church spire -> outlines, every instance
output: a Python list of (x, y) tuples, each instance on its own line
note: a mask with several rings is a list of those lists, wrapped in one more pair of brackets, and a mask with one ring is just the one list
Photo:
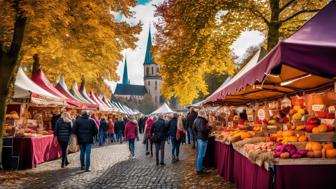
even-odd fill
[(125, 58), (124, 68), (123, 77), (122, 84), (126, 85), (130, 84), (128, 77), (127, 64), (126, 56)]
[(145, 57), (144, 64), (155, 64), (153, 58), (151, 50), (152, 45), (151, 34), (150, 26), (149, 24), (149, 28), (148, 37), (146, 51)]

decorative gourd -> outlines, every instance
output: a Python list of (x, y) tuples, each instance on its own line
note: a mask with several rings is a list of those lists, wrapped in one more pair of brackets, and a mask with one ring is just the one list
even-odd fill
[(317, 142), (313, 142), (311, 147), (313, 151), (320, 151), (322, 149), (322, 145), (321, 144)]
[(336, 149), (327, 149), (326, 152), (326, 158), (336, 158)]
[[(320, 125), (318, 126), (319, 132), (327, 132), (328, 128), (326, 125)], [(313, 128), (313, 130), (314, 130), (314, 129)]]
[(303, 135), (301, 135), (298, 139), (299, 142), (303, 142), (307, 141), (308, 137), (307, 139), (307, 136)]
[(289, 158), (290, 154), (288, 152), (284, 152), (280, 154), (280, 158), (285, 159)]
[(282, 135), (283, 133), (283, 137), (287, 137), (294, 136), (295, 132), (294, 134), (294, 131), (289, 130), (287, 131), (283, 131)]
[(322, 153), (321, 150), (314, 150), (313, 153), (314, 153), (314, 157), (317, 158), (321, 158), (322, 157)]
[(322, 145), (324, 149), (328, 150), (329, 149), (333, 149), (334, 148), (332, 143), (330, 142), (328, 143), (326, 143)]
[(319, 133), (320, 131), (319, 127), (315, 127), (312, 129), (312, 133)]

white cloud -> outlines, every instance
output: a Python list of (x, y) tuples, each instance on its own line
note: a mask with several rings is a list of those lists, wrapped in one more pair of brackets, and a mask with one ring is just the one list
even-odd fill
[(232, 49), (235, 54), (241, 58), (243, 57), (247, 49), (252, 46), (259, 46), (264, 42), (265, 38), (263, 34), (259, 31), (252, 30), (254, 31), (246, 31), (242, 32), (240, 36), (231, 46)]

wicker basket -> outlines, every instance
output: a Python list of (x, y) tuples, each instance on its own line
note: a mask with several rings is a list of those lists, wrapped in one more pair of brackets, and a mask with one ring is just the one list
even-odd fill
[(336, 138), (335, 132), (331, 132), (319, 133), (310, 133), (306, 132), (305, 135), (308, 137), (309, 141), (327, 142), (331, 142), (336, 141), (335, 138), (336, 140), (335, 136)]

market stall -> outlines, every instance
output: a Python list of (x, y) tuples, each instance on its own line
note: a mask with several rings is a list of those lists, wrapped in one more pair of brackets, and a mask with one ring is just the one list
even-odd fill
[[(280, 43), (266, 56), (262, 60), (245, 70), (240, 72), (207, 99), (207, 104), (218, 104), (231, 107), (225, 113), (225, 126), (215, 126), (211, 134), (216, 137), (216, 166), (219, 172), (227, 180), (234, 181), (238, 189), (239, 188), (336, 188), (336, 183), (331, 181), (333, 177), (336, 163), (336, 151), (334, 144), (336, 138), (335, 131), (335, 115), (336, 95), (334, 86), (336, 73), (335, 65), (336, 53), (336, 39), (334, 34), (336, 19), (336, 2), (332, 1), (292, 36)], [(233, 168), (227, 165), (233, 164)]]
[(157, 109), (151, 113), (151, 115), (162, 114), (171, 114), (175, 112), (165, 103), (162, 105)]

